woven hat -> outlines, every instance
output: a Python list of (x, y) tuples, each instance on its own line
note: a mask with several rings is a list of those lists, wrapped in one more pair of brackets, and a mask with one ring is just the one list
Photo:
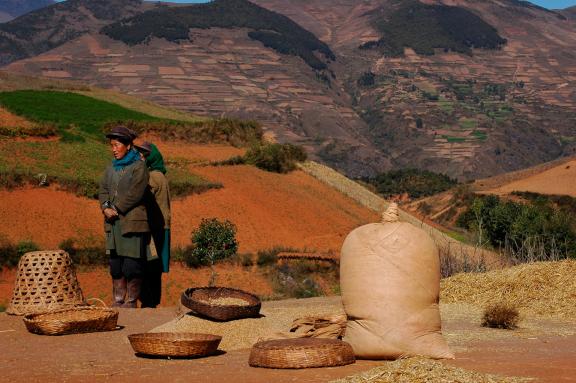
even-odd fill
[(19, 261), (15, 285), (10, 303), (6, 310), (7, 314), (22, 315), (36, 313), (83, 304), (84, 300), (71, 260), (67, 252), (60, 250), (38, 251), (25, 253)]

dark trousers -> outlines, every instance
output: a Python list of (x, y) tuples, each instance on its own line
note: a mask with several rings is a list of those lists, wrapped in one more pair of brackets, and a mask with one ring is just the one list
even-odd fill
[(146, 260), (120, 256), (118, 256), (114, 253), (110, 255), (109, 266), (110, 264), (110, 273), (113, 279), (120, 279), (124, 277), (128, 280), (136, 278), (140, 279), (144, 277), (145, 273), (146, 264)]
[(144, 308), (146, 307), (153, 308), (160, 304), (162, 287), (162, 263), (159, 258), (146, 262), (144, 273), (144, 278), (141, 293), (141, 307)]

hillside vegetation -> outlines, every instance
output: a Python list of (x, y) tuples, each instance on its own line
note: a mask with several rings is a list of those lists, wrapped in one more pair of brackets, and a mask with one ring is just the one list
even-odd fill
[(365, 43), (360, 47), (367, 48), (377, 48), (387, 55), (392, 56), (402, 56), (405, 47), (413, 48), (418, 54), (433, 55), (435, 49), (441, 49), (470, 54), (472, 48), (498, 49), (507, 41), (500, 36), (495, 28), (467, 9), (452, 6), (424, 4), (416, 0), (396, 1), (397, 8), (389, 15), (384, 14), (382, 9), (376, 10), (373, 14), (372, 24), (382, 35), (381, 40)]
[[(230, 139), (241, 145), (242, 139), (234, 135), (239, 131), (252, 140), (261, 138), (258, 125), (230, 120), (210, 120), (194, 123), (162, 119), (124, 108), (115, 104), (68, 92), (23, 90), (0, 93), (0, 106), (13, 113), (34, 122), (52, 124), (60, 136), (60, 140), (38, 141), (24, 141), (0, 140), (0, 186), (11, 188), (30, 182), (45, 184), (55, 182), (65, 189), (93, 198), (97, 191), (97, 182), (110, 159), (106, 155), (109, 151), (103, 136), (110, 123), (136, 124), (146, 122), (141, 132), (159, 132), (155, 128), (159, 127), (174, 126), (176, 132), (187, 132), (186, 137), (192, 142), (207, 140), (205, 132), (211, 132), (211, 136), (225, 141)], [(168, 174), (173, 194), (177, 196), (204, 191), (208, 189), (221, 187), (219, 183), (210, 182), (187, 171), (185, 167), (173, 167)], [(240, 126), (238, 130), (231, 129)]]
[(387, 198), (397, 195), (406, 194), (412, 198), (418, 198), (439, 193), (448, 189), (457, 184), (457, 181), (443, 174), (436, 173), (425, 170), (417, 169), (402, 169), (379, 174), (375, 177), (362, 179), (363, 181), (373, 185), (378, 193)]
[(160, 6), (154, 9), (104, 27), (101, 31), (113, 39), (120, 40), (130, 45), (145, 43), (154, 37), (176, 42), (190, 39), (189, 28), (243, 28), (252, 29), (247, 36), (281, 53), (299, 56), (311, 67), (318, 70), (325, 69), (327, 65), (315, 55), (314, 51), (320, 52), (326, 59), (334, 60), (335, 56), (327, 45), (317, 39), (314, 35), (283, 15), (265, 9), (245, 0), (216, 0), (209, 3), (183, 7), (177, 7), (171, 8)]

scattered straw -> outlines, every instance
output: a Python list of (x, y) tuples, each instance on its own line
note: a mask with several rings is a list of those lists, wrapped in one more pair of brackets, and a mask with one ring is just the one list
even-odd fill
[(506, 302), (526, 312), (544, 316), (568, 319), (576, 318), (576, 264), (575, 259), (556, 262), (542, 262), (525, 264), (501, 270), (497, 270), (484, 273), (477, 273), (459, 274), (446, 279), (441, 282), (441, 302), (446, 303), (458, 302), (474, 304), (480, 306), (487, 306), (495, 303)]
[(426, 383), (431, 382), (454, 383), (470, 382), (481, 383), (508, 383), (525, 382), (531, 380), (526, 378), (506, 377), (501, 377), (494, 375), (484, 374), (446, 365), (441, 362), (419, 357), (414, 358), (402, 359), (385, 363), (383, 366), (375, 368), (363, 373), (334, 381), (333, 383)]
[(151, 332), (191, 332), (215, 334), (223, 337), (219, 348), (226, 351), (248, 349), (261, 338), (269, 339), (279, 332), (285, 332), (290, 329), (295, 319), (311, 316), (337, 314), (343, 313), (340, 297), (327, 297), (301, 300), (296, 299), (276, 302), (271, 301), (263, 302), (261, 312), (264, 317), (243, 319), (226, 322), (216, 322), (200, 318), (189, 314), (153, 329)]

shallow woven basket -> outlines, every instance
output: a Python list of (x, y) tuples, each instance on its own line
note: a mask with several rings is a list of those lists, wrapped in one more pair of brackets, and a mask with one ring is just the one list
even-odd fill
[(286, 369), (292, 369), (326, 367), (341, 366), (351, 364), (355, 362), (355, 357), (352, 347), (347, 343), (339, 340), (331, 339), (307, 338), (293, 339), (271, 340), (257, 343), (252, 347), (249, 360), (250, 366), (255, 367)]
[(21, 315), (42, 312), (84, 304), (84, 299), (69, 254), (62, 250), (54, 250), (52, 251), (39, 251), (25, 253), (19, 260), (16, 279), (12, 297), (6, 311), (8, 314)]
[[(225, 321), (243, 318), (258, 317), (261, 306), (261, 301), (257, 296), (241, 290), (222, 287), (203, 287), (199, 288), (191, 288), (182, 293), (181, 300), (182, 304), (196, 313), (209, 318), (221, 321)], [(236, 305), (216, 305), (206, 302), (211, 299), (217, 299), (219, 298), (232, 298), (241, 299), (247, 302), (247, 305), (242, 306)]]
[(192, 333), (144, 333), (128, 335), (132, 347), (136, 353), (151, 356), (174, 357), (199, 357), (212, 355), (216, 352), (222, 337), (216, 335)]
[(118, 311), (107, 308), (86, 306), (66, 309), (61, 309), (43, 313), (29, 314), (25, 316), (23, 320), (29, 332), (42, 335), (61, 335), (91, 332), (109, 331), (117, 329)]

